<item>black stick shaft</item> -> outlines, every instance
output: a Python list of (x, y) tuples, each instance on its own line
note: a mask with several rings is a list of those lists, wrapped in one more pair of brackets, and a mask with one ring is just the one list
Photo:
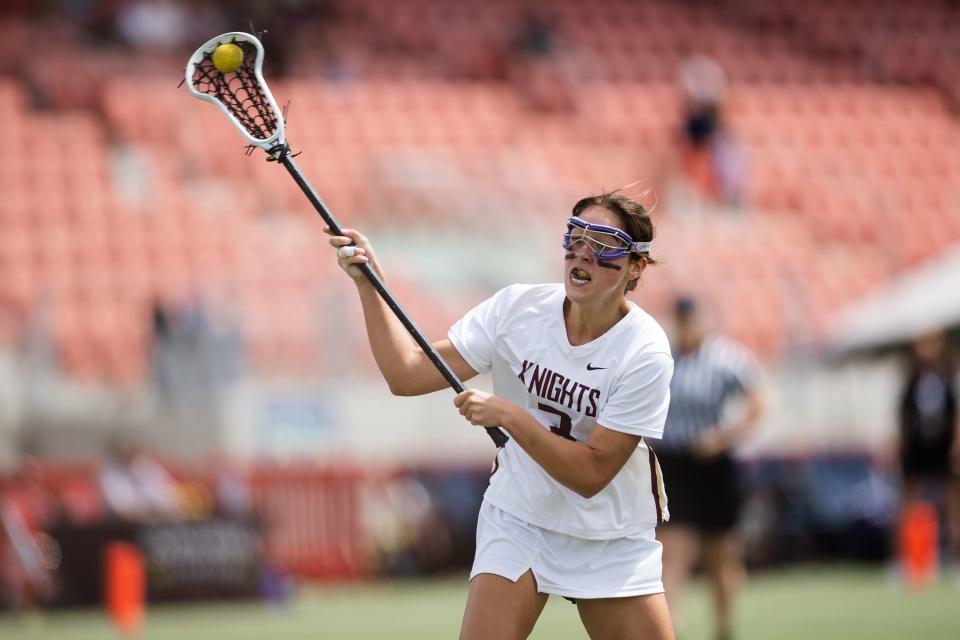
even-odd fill
[[(368, 263), (357, 265), (365, 276), (448, 383), (458, 394), (466, 388), (461, 381), (398, 303)], [(278, 160), (286, 168), (313, 206), (335, 235), (342, 235), (341, 228), (327, 206), (306, 180), (287, 150), (280, 151)], [(509, 438), (499, 427), (487, 427), (486, 431), (496, 445), (502, 448)]]

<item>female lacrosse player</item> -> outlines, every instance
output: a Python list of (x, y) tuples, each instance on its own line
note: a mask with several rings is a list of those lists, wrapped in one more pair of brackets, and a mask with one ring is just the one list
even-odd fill
[[(564, 283), (508, 286), (466, 314), (435, 347), (462, 380), (492, 370), (495, 394), (470, 389), (454, 397), (454, 404), (471, 424), (505, 429), (511, 439), (499, 453), (479, 517), (476, 554), (460, 639), (498, 639), (527, 638), (551, 593), (574, 600), (590, 638), (665, 640), (674, 637), (661, 581), (661, 548), (653, 528), (668, 515), (657, 460), (643, 439), (661, 437), (668, 406), (672, 362), (668, 340), (658, 323), (624, 296), (635, 287), (645, 267), (655, 261), (648, 253), (655, 229), (642, 204), (615, 193), (586, 198), (576, 203), (563, 235)], [(357, 284), (372, 352), (393, 394), (416, 395), (443, 389), (446, 382), (355, 266), (365, 262), (381, 273), (369, 241), (356, 231), (345, 230), (329, 242), (338, 249), (339, 263)]]

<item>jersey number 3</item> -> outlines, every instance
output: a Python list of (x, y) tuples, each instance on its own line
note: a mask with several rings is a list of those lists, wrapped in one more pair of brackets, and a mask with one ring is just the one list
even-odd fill
[(571, 434), (573, 425), (571, 417), (567, 414), (561, 411), (543, 403), (538, 403), (538, 409), (547, 413), (555, 415), (559, 417), (559, 425), (550, 426), (551, 432), (564, 438), (573, 441), (577, 441)]

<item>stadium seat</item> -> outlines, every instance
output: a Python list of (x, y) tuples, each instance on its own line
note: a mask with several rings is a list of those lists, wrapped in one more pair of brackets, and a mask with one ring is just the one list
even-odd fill
[[(942, 3), (920, 4), (905, 23), (896, 3), (745, 1), (734, 20), (718, 4), (650, 2), (551, 3), (560, 48), (573, 76), (574, 109), (545, 115), (528, 109), (522, 92), (512, 81), (452, 79), (454, 61), (418, 59), (428, 46), (453, 47), (502, 32), (505, 20), (519, 20), (525, 3), (507, 0), (479, 6), (428, 0), (397, 4), (363, 0), (351, 9), (397, 47), (384, 53), (353, 42), (353, 78), (337, 82), (322, 80), (316, 43), (293, 47), (289, 67), (308, 71), (270, 82), (281, 104), (291, 103), (288, 131), (304, 172), (344, 223), (365, 228), (409, 221), (456, 225), (443, 201), (481, 199), (470, 190), (489, 190), (546, 219), (565, 200), (599, 188), (651, 180), (669, 172), (682, 117), (676, 74), (683, 54), (693, 46), (715, 57), (728, 71), (727, 119), (751, 164), (740, 231), (704, 226), (740, 249), (720, 256), (735, 279), (721, 314), (767, 358), (784, 350), (788, 318), (777, 304), (789, 298), (815, 255), (848, 252), (856, 260), (825, 259), (853, 285), (841, 287), (819, 272), (802, 285), (816, 333), (837, 305), (960, 240), (960, 220), (952, 213), (960, 171), (960, 128), (950, 105), (960, 99), (957, 19)], [(124, 57), (63, 41), (39, 56), (35, 84), (54, 108), (40, 113), (17, 75), (0, 79), (1, 154), (18, 160), (0, 165), (0, 263), (4, 269), (0, 304), (25, 307), (46, 295), (70, 307), (57, 338), (66, 365), (79, 374), (130, 383), (144, 370), (137, 352), (143, 304), (155, 298), (172, 299), (230, 285), (253, 290), (240, 294), (256, 360), (267, 371), (309, 368), (318, 352), (317, 322), (309, 303), (332, 290), (318, 219), (283, 169), (264, 163), (262, 152), (243, 158), (243, 140), (218, 111), (173, 88), (158, 70), (168, 61)], [(665, 202), (662, 214), (671, 263), (645, 291), (654, 306), (668, 304), (670, 287), (700, 280), (727, 291), (703, 261), (712, 248), (680, 236), (704, 233), (678, 222), (684, 214)], [(121, 336), (110, 343), (79, 319), (77, 306), (117, 295), (133, 302), (103, 310), (104, 322)], [(451, 319), (430, 296), (400, 278), (397, 287), (434, 331)], [(131, 152), (144, 162), (143, 183), (125, 191), (122, 152)], [(28, 32), (2, 23), (0, 49), (14, 59)]]

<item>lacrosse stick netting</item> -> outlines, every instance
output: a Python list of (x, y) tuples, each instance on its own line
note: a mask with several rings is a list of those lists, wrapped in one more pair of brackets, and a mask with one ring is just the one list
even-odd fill
[[(334, 234), (342, 236), (342, 230), (325, 203), (307, 181), (294, 161), (284, 137), (284, 119), (261, 73), (263, 54), (262, 46), (257, 38), (247, 33), (233, 32), (213, 38), (199, 48), (189, 60), (185, 72), (185, 81), (193, 95), (216, 105), (228, 118), (252, 147), (264, 149), (271, 160), (283, 165)], [(453, 389), (459, 393), (465, 391), (465, 386), (409, 317), (368, 264), (359, 264), (359, 268), (424, 353)], [(214, 52), (222, 45), (237, 45), (243, 53), (241, 64), (230, 72), (221, 71), (214, 63)], [(498, 447), (503, 447), (509, 439), (501, 429), (487, 426), (486, 432)]]
[[(215, 104), (233, 123), (250, 144), (268, 150), (284, 145), (284, 119), (262, 76), (263, 49), (259, 40), (250, 34), (239, 32), (230, 32), (212, 39), (200, 47), (189, 60), (185, 73), (185, 81), (192, 93), (199, 98)], [(224, 74), (214, 64), (213, 55), (217, 48), (224, 44), (234, 44), (243, 52), (242, 64), (234, 71)]]

